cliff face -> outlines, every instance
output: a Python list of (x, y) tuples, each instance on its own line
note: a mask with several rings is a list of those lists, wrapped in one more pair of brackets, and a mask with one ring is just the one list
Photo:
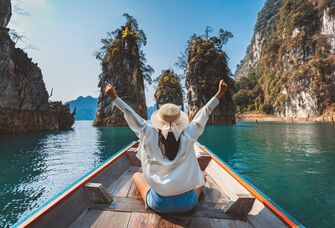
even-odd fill
[[(66, 129), (71, 128), (74, 119), (67, 105), (63, 105), (59, 102), (48, 102), (49, 97), (44, 84), (41, 71), (37, 64), (33, 63), (27, 55), (22, 49), (16, 48), (14, 43), (9, 36), (9, 29), (2, 27), (0, 29), (0, 117), (0, 133), (19, 133), (23, 132), (47, 130)], [(11, 13), (10, 1), (1, 1), (0, 5), (1, 19), (0, 17), (1, 26), (7, 26)]]
[(128, 15), (124, 15), (127, 19), (126, 24), (120, 28), (109, 34), (108, 38), (102, 40), (103, 46), (101, 51), (97, 53), (97, 58), (101, 61), (102, 71), (100, 78), (99, 87), (101, 88), (99, 97), (98, 108), (94, 125), (99, 126), (116, 126), (127, 125), (122, 113), (115, 107), (113, 107), (111, 100), (104, 92), (105, 85), (109, 83), (113, 84), (119, 97), (120, 97), (126, 102), (140, 115), (144, 118), (147, 118), (147, 109), (145, 101), (144, 84), (144, 78), (151, 84), (151, 80), (150, 76), (153, 71), (151, 67), (145, 64), (146, 61), (143, 53), (141, 50), (141, 46), (146, 44), (146, 38), (142, 30), (138, 29), (137, 21), (132, 17)]
[(7, 27), (8, 24), (10, 20), (12, 13), (11, 8), (11, 4), (10, 0), (1, 0), (0, 5), (0, 27), (3, 28)]
[(186, 73), (186, 84), (188, 99), (189, 118), (193, 119), (199, 109), (207, 103), (215, 94), (218, 88), (219, 81), (223, 78), (229, 86), (229, 91), (224, 96), (219, 104), (212, 113), (209, 119), (209, 123), (222, 124), (228, 123), (229, 124), (235, 123), (235, 106), (232, 100), (232, 94), (234, 90), (234, 81), (230, 76), (230, 72), (227, 62), (228, 58), (226, 54), (222, 49), (222, 47), (232, 35), (231, 33), (221, 30), (219, 37), (211, 37), (205, 38), (201, 36), (192, 36), (188, 43), (187, 52)]
[(181, 107), (182, 111), (183, 109), (183, 95), (179, 77), (176, 73), (171, 70), (166, 70), (162, 72), (162, 73), (157, 79), (158, 85), (157, 83), (156, 93), (155, 91), (156, 106), (159, 107), (164, 104), (168, 103), (172, 103)]
[(251, 43), (244, 58), (235, 73), (237, 92), (234, 96), (234, 100), (238, 107), (239, 111), (259, 111), (271, 114), (278, 114), (285, 117), (308, 117), (319, 116), (334, 105), (335, 99), (335, 14), (335, 2), (331, 0), (268, 0), (259, 14)]
[(236, 70), (235, 76), (239, 77), (248, 76), (250, 69), (254, 68), (256, 64), (260, 58), (263, 44), (265, 38), (269, 33), (274, 25), (276, 16), (274, 16), (278, 14), (281, 4), (281, 0), (267, 0), (264, 6), (258, 14), (258, 19), (255, 26), (254, 33), (252, 38), (251, 43), (248, 47), (246, 54), (244, 58), (238, 66)]

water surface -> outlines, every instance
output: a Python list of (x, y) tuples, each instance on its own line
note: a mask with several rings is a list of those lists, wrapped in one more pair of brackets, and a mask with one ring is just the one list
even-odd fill
[[(236, 125), (228, 126), (209, 125), (199, 140), (235, 169), (302, 223), (308, 227), (333, 227), (335, 222), (335, 127), (329, 124), (301, 123), (260, 123), (260, 124), (241, 122)], [(108, 158), (131, 141), (136, 140), (135, 135), (126, 127), (110, 128), (98, 127), (92, 127), (90, 121), (77, 121), (72, 131), (63, 131), (4, 136), (0, 136), (0, 206), (0, 227), (9, 226), (60, 191), (72, 182)]]

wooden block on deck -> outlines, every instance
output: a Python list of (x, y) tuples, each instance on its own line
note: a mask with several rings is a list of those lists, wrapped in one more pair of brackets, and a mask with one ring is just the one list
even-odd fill
[(240, 228), (247, 227), (252, 227), (248, 223), (237, 220), (229, 219), (219, 219), (203, 217), (191, 217), (187, 216), (183, 217), (179, 216), (180, 217), (172, 217), (165, 215), (152, 214), (144, 213), (138, 213), (136, 212), (131, 214), (131, 216), (129, 220), (128, 227), (138, 227), (136, 228), (144, 227), (148, 227), (155, 228), (153, 227), (175, 228), (188, 227), (197, 228), (212, 227), (216, 228), (227, 227), (236, 227)]
[(85, 185), (85, 189), (89, 196), (92, 202), (96, 204), (107, 204), (111, 203), (113, 199), (112, 198), (101, 183), (88, 183)]
[(137, 158), (136, 154), (137, 152), (135, 147), (135, 149), (131, 148), (126, 152), (126, 155), (131, 165), (134, 166), (140, 167), (141, 165), (141, 161)]
[(255, 198), (249, 195), (243, 194), (237, 194), (237, 198), (238, 197), (236, 201), (232, 201), (228, 202), (226, 206), (223, 209), (225, 213), (230, 214), (234, 214), (242, 216), (247, 216), (248, 214), (251, 210), (255, 201)]
[(199, 157), (197, 157), (198, 162), (201, 169), (203, 172), (207, 167), (208, 165), (211, 160), (211, 158), (207, 153), (206, 155), (202, 155)]

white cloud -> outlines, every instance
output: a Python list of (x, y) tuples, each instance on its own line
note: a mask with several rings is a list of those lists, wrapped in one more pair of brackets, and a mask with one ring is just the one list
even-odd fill
[[(51, 12), (51, 1), (47, 0), (12, 0), (12, 17), (8, 27), (16, 31), (17, 33), (27, 38), (18, 43), (18, 46), (22, 48), (26, 48), (30, 46), (35, 46), (34, 42), (31, 39), (35, 30), (41, 25), (47, 16), (50, 16)], [(37, 25), (36, 18), (42, 18)]]
[(13, 0), (12, 3), (14, 5), (16, 4), (20, 6), (21, 8), (30, 13), (39, 12), (37, 11), (42, 11), (46, 10), (49, 6), (49, 0)]

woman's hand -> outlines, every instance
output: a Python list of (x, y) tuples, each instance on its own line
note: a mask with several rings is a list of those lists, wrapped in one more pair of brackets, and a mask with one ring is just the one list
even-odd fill
[(228, 89), (228, 85), (226, 84), (224, 80), (220, 80), (219, 85), (219, 87), (217, 93), (216, 92), (215, 96), (217, 99), (221, 99), (221, 98), (225, 93)]
[(110, 84), (108, 83), (105, 88), (105, 92), (112, 100), (113, 102), (117, 97), (116, 92), (114, 87)]

